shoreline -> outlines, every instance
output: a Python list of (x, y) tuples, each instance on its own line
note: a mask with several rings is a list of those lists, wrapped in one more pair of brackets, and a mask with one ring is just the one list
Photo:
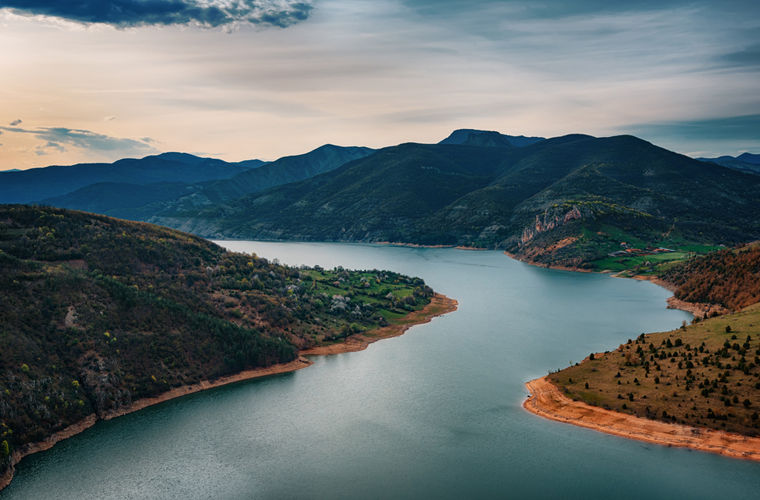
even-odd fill
[(549, 381), (546, 376), (525, 383), (529, 395), (522, 405), (524, 409), (535, 415), (559, 422), (566, 423), (616, 436), (663, 446), (685, 448), (753, 461), (760, 461), (760, 437), (752, 437), (705, 428), (661, 422), (589, 405), (579, 401), (574, 401), (563, 394), (560, 389)]
[[(573, 400), (564, 395), (559, 388), (550, 382), (546, 376), (525, 383), (529, 395), (522, 405), (528, 412), (541, 417), (625, 438), (668, 447), (681, 447), (736, 458), (760, 461), (760, 437), (752, 437), (710, 429), (657, 421), (593, 406), (583, 402)], [(667, 308), (684, 311), (699, 319), (716, 313), (722, 315), (730, 312), (718, 304), (686, 302), (672, 295), (666, 299)], [(629, 276), (621, 276), (617, 272), (613, 277), (628, 278), (641, 281), (648, 281), (673, 293), (677, 290), (674, 285), (656, 276), (637, 275)], [(564, 266), (545, 265), (521, 259), (506, 251), (506, 255), (516, 260), (533, 266), (566, 271), (591, 273), (595, 271)]]
[(100, 420), (106, 421), (128, 414), (177, 398), (206, 390), (253, 379), (300, 370), (314, 364), (306, 356), (328, 355), (360, 351), (366, 349), (369, 344), (385, 339), (400, 336), (413, 326), (430, 322), (435, 318), (456, 310), (458, 306), (457, 301), (439, 293), (435, 293), (428, 304), (420, 310), (411, 312), (403, 317), (404, 323), (385, 326), (362, 334), (351, 335), (342, 342), (325, 346), (319, 346), (298, 351), (297, 358), (293, 361), (247, 370), (213, 380), (204, 380), (197, 383), (171, 389), (156, 396), (137, 400), (127, 407), (110, 411), (99, 417), (94, 413), (38, 442), (25, 444), (11, 454), (9, 467), (0, 477), (0, 492), (11, 483), (15, 472), (15, 466), (24, 458), (35, 453), (50, 449), (57, 443), (80, 433), (92, 427)]
[[(690, 313), (696, 318), (702, 319), (704, 316), (710, 317), (714, 314), (723, 315), (731, 312), (721, 305), (709, 303), (703, 303), (689, 302), (679, 299), (673, 295), (666, 300), (669, 309), (675, 309), (684, 311)], [(674, 294), (676, 287), (671, 283), (663, 280), (657, 276), (643, 275), (635, 275), (630, 278), (641, 281), (648, 281), (664, 288)], [(615, 277), (619, 277), (616, 273)]]
[(329, 355), (361, 351), (365, 349), (372, 343), (381, 340), (400, 336), (413, 326), (430, 322), (432, 319), (454, 311), (458, 308), (458, 302), (441, 294), (435, 293), (431, 299), (430, 303), (420, 310), (411, 312), (404, 317), (404, 323), (390, 325), (362, 333), (351, 335), (343, 341), (332, 344), (313, 347), (299, 351), (300, 355), (306, 356)]
[[(505, 251), (502, 253), (515, 260), (536, 267), (573, 272), (604, 274), (609, 274), (613, 277), (638, 280), (639, 281), (648, 281), (667, 290), (672, 293), (677, 289), (674, 285), (656, 276), (640, 275), (626, 276), (622, 276), (618, 273), (611, 274), (609, 271), (596, 271), (574, 267), (542, 264), (520, 258), (509, 252)], [(673, 295), (666, 299), (668, 309), (680, 310), (691, 314), (695, 318), (702, 319), (706, 314), (709, 318), (714, 312), (721, 316), (731, 311), (717, 304), (705, 303), (694, 303), (681, 300)]]
[(368, 244), (386, 246), (392, 246), (414, 248), (429, 248), (433, 249), (442, 248), (451, 248), (460, 250), (479, 251), (485, 251), (489, 250), (488, 248), (465, 246), (466, 245), (456, 245), (452, 244), (448, 245), (430, 245), (410, 243), (401, 242), (379, 241), (375, 241)]
[(541, 268), (574, 272), (589, 273), (594, 273), (594, 271), (587, 269), (576, 267), (555, 265), (539, 263), (532, 260), (524, 259), (518, 257), (514, 254), (505, 250), (504, 249), (503, 253), (512, 259), (532, 266)]

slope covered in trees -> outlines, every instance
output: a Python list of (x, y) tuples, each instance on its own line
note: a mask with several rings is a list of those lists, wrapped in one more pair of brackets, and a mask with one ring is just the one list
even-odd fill
[(422, 244), (446, 244), (507, 249), (517, 256), (537, 263), (584, 267), (621, 249), (621, 242), (639, 248), (654, 247), (684, 248), (693, 245), (737, 244), (760, 238), (760, 178), (676, 154), (631, 136), (600, 138), (573, 134), (512, 148), (506, 142), (497, 147), (462, 144), (404, 144), (384, 149), (320, 176), (169, 217), (154, 216), (151, 221), (208, 236), (304, 240), (358, 241), (392, 241)]
[(677, 286), (674, 294), (676, 298), (689, 302), (696, 302), (718, 304), (730, 310), (737, 310), (760, 301), (760, 244), (754, 243), (735, 250), (727, 249), (693, 259), (673, 267), (662, 273), (661, 278)]
[[(85, 186), (75, 191), (41, 200), (36, 198), (41, 204), (94, 212), (134, 220), (144, 220), (158, 216), (177, 216), (185, 212), (239, 198), (245, 195), (262, 191), (268, 188), (306, 179), (334, 169), (352, 160), (369, 155), (373, 150), (368, 148), (325, 145), (304, 154), (284, 157), (266, 164), (254, 159), (240, 164), (248, 165), (258, 161), (256, 168), (238, 168), (230, 176), (195, 179), (190, 170), (187, 177), (177, 176), (178, 182), (149, 183), (144, 180), (137, 182), (101, 182)], [(221, 160), (212, 160), (223, 164)]]
[(760, 304), (748, 307), (740, 312), (696, 322), (691, 325), (669, 332), (643, 334), (611, 351), (592, 355), (580, 363), (548, 375), (548, 379), (571, 399), (619, 412), (645, 418), (754, 436), (760, 435)]
[(395, 322), (430, 302), (432, 291), (419, 279), (382, 271), (350, 271), (284, 267), (255, 256), (232, 253), (200, 238), (161, 227), (58, 209), (0, 205), (0, 441), (0, 477), (9, 463), (10, 453), (27, 443), (36, 442), (94, 413), (99, 416), (128, 407), (136, 400), (161, 394), (172, 388), (294, 359), (299, 349), (332, 342), (349, 335)]

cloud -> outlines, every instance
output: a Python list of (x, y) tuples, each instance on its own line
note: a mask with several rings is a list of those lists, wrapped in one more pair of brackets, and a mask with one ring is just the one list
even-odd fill
[(644, 135), (656, 135), (681, 137), (691, 139), (704, 139), (719, 140), (723, 139), (740, 140), (751, 140), (760, 142), (760, 114), (697, 120), (664, 122), (634, 125), (626, 127), (631, 132)]
[(21, 119), (17, 119), (10, 122), (10, 126), (16, 126), (21, 124), (22, 122), (22, 120)]
[(735, 67), (755, 70), (760, 69), (760, 44), (755, 44), (739, 50), (720, 55), (716, 58), (720, 65), (726, 67)]
[(155, 142), (149, 138), (137, 140), (126, 138), (117, 138), (82, 129), (71, 129), (63, 127), (40, 127), (33, 129), (14, 127), (0, 127), (0, 131), (32, 135), (43, 142), (35, 147), (35, 153), (39, 156), (55, 152), (62, 153), (68, 151), (66, 146), (99, 153), (116, 153), (126, 156), (130, 155), (134, 156), (151, 154), (158, 152), (150, 143)]
[(724, 154), (736, 154), (747, 151), (760, 151), (760, 114), (694, 120), (666, 121), (638, 124), (621, 127), (620, 132), (633, 134), (652, 141), (661, 146), (694, 156), (705, 156), (709, 157), (720, 156)]
[(0, 0), (0, 8), (7, 8), (18, 14), (49, 16), (88, 24), (93, 23), (100, 23), (122, 28), (149, 25), (183, 25), (192, 24), (208, 27), (214, 27), (242, 23), (287, 27), (307, 19), (313, 7), (310, 0), (131, 0), (89, 0), (71, 1), (49, 0)]
[(51, 150), (56, 152), (63, 153), (67, 150), (59, 143), (53, 141), (49, 141), (43, 145), (40, 145), (35, 148), (35, 155), (40, 156), (47, 155)]

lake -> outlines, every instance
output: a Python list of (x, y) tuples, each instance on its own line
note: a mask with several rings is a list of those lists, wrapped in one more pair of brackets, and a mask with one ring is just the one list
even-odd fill
[(458, 311), (415, 327), (402, 336), (378, 342), (361, 352), (314, 358), (314, 365), (298, 372), (240, 383), (177, 399), (96, 426), (20, 463), (14, 480), (0, 498), (184, 498), (536, 498), (757, 498), (760, 487), (760, 464), (686, 450), (649, 445), (542, 419), (526, 412), (521, 405), (526, 396), (524, 382), (585, 358), (589, 353), (611, 349), (643, 332), (673, 329), (692, 316), (666, 307), (667, 291), (648, 282), (538, 268), (517, 262), (499, 252), (320, 243), (274, 243), (231, 241), (220, 243), (233, 250), (250, 252), (291, 265), (341, 266), (354, 269), (387, 269), (424, 278), (432, 288), (459, 301)]

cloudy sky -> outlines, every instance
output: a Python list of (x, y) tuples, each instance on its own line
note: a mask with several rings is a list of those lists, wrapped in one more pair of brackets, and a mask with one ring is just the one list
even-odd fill
[(0, 170), (144, 156), (161, 151), (184, 151), (232, 160), (267, 159), (304, 152), (325, 143), (378, 147), (407, 141), (436, 142), (456, 128), (481, 128), (516, 135), (556, 136), (577, 131), (600, 136), (630, 132), (660, 145), (691, 155), (735, 154), (744, 151), (760, 153), (760, 2), (726, 0), (721, 2), (652, 0), (624, 2), (601, 0), (559, 1), (433, 0), (87, 0), (66, 3), (56, 0), (0, 0)]

